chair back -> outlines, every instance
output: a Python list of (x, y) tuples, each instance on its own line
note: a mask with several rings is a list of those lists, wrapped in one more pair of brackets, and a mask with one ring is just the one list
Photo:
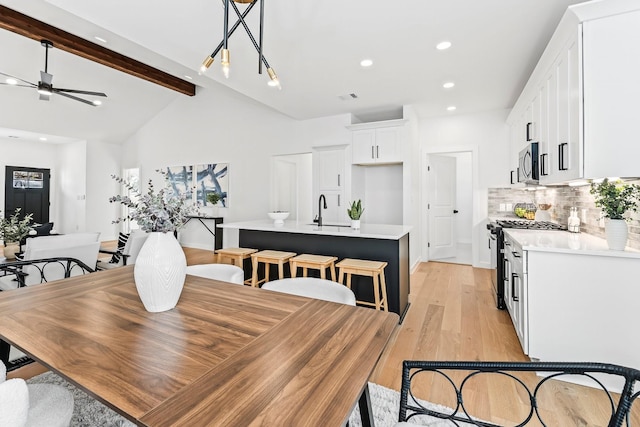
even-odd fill
[[(27, 261), (65, 257), (77, 259), (92, 269), (95, 269), (97, 261), (100, 242), (96, 241), (94, 242), (70, 246), (31, 250), (29, 259), (24, 259)], [(23, 272), (29, 275), (25, 277), (25, 286), (66, 278), (66, 263), (49, 262), (47, 263), (38, 263), (31, 265), (27, 265), (23, 267)], [(80, 275), (85, 273), (84, 269), (77, 266), (70, 270), (69, 277)]]
[(131, 233), (123, 249), (123, 254), (128, 256), (127, 261), (127, 265), (131, 265), (135, 264), (137, 257), (149, 234), (142, 231), (135, 230), (131, 232)]
[(312, 298), (355, 306), (356, 304), (355, 294), (345, 286), (339, 283), (328, 280), (315, 278), (303, 278), (288, 278), (271, 281), (263, 284), (262, 289), (264, 289)]
[(187, 266), (186, 273), (191, 275), (238, 284), (243, 285), (244, 279), (244, 271), (239, 267), (227, 264), (201, 264), (199, 265), (195, 265)]
[(100, 234), (99, 232), (85, 232), (81, 233), (74, 233), (62, 235), (54, 235), (31, 238), (27, 240), (23, 259), (27, 260), (36, 259), (31, 254), (32, 250), (49, 249), (63, 247), (73, 246), (81, 244), (97, 242)]
[[(540, 408), (538, 404), (546, 401), (544, 396), (551, 392), (556, 400), (580, 400), (580, 393), (561, 395), (562, 386), (553, 384), (554, 380), (564, 380), (590, 385), (600, 390), (603, 401), (609, 403), (602, 406), (601, 414), (604, 418), (592, 425), (622, 426), (640, 392), (634, 393), (634, 387), (640, 385), (640, 371), (634, 369), (612, 364), (583, 362), (488, 362), (466, 361), (430, 361), (404, 360), (403, 367), (398, 425), (412, 425), (439, 419), (452, 425), (465, 425), (469, 424), (487, 427), (497, 427), (505, 424), (503, 419), (499, 424), (493, 424), (492, 420), (480, 421), (482, 417), (472, 411), (463, 398), (467, 394), (464, 388), (467, 383), (475, 384), (473, 378), (482, 378), (482, 383), (489, 383), (491, 377), (497, 377), (502, 381), (499, 393), (508, 402), (515, 396), (511, 393), (506, 393), (502, 390), (513, 390), (524, 405), (528, 404), (530, 408), (522, 408), (522, 418), (519, 425), (570, 425), (555, 419), (549, 422), (549, 407)], [(429, 385), (435, 388), (440, 401), (458, 402), (455, 409), (440, 407), (418, 400), (413, 396), (429, 394)], [(572, 422), (584, 421), (577, 412), (571, 411), (569, 415)], [(594, 404), (585, 398), (584, 404)]]

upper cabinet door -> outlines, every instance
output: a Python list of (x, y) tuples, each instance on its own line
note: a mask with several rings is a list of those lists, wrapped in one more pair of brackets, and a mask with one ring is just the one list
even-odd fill
[(376, 129), (376, 145), (375, 150), (376, 158), (376, 162), (393, 163), (402, 162), (401, 153), (401, 137), (402, 127), (386, 127), (384, 128)]
[(630, 177), (640, 177), (640, 167), (637, 162), (640, 155), (640, 144), (638, 140), (638, 121), (640, 117), (640, 51), (638, 47), (640, 39), (640, 10), (586, 22), (583, 25), (584, 105), (585, 174), (590, 178), (611, 176)]
[(403, 126), (386, 126), (377, 128), (358, 130), (354, 130), (352, 133), (353, 164), (371, 164), (402, 163), (402, 152)]
[(320, 190), (338, 190), (344, 187), (345, 182), (345, 177), (344, 173), (345, 167), (345, 154), (344, 150), (328, 150), (324, 151), (318, 151), (314, 154), (318, 159), (317, 163), (318, 167), (318, 185)]
[(352, 131), (352, 159), (354, 164), (362, 164), (375, 163), (375, 148), (376, 134), (375, 129), (369, 129), (365, 130)]

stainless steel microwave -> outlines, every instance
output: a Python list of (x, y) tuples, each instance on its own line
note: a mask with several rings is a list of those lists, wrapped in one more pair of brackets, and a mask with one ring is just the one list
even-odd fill
[(518, 182), (529, 184), (538, 184), (539, 180), (538, 142), (531, 142), (519, 153), (518, 172)]

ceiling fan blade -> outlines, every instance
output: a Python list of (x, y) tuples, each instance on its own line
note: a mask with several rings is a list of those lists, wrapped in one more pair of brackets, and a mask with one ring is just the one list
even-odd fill
[(41, 79), (42, 82), (48, 85), (51, 85), (53, 76), (50, 74), (46, 72), (42, 71), (40, 71)]
[(57, 94), (74, 100), (79, 101), (84, 103), (95, 107), (96, 106), (93, 102), (62, 92), (61, 92), (57, 89), (52, 90)]
[(0, 82), (0, 85), (4, 85), (20, 87), (34, 88), (38, 86), (33, 85), (29, 85), (13, 84), (6, 83)]
[(57, 88), (54, 89), (58, 92), (75, 93), (89, 95), (106, 97), (108, 96), (104, 93), (100, 92), (96, 92), (79, 90)]
[(49, 101), (50, 99), (50, 95), (46, 95), (41, 93), (39, 95), (39, 100)]
[(1, 72), (0, 71), (0, 75), (1, 75), (18, 80), (19, 81), (26, 83), (33, 86), (33, 87), (37, 86), (35, 84), (17, 77), (12, 75)]

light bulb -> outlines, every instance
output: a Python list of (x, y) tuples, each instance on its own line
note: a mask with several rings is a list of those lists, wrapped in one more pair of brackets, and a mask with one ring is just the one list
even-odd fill
[(214, 61), (214, 58), (210, 56), (207, 56), (200, 67), (199, 72), (199, 74), (204, 74)]
[(229, 78), (230, 59), (229, 50), (227, 49), (222, 49), (221, 54), (221, 59), (222, 71), (225, 77), (225, 78)]
[(276, 87), (280, 90), (282, 89), (281, 85), (277, 76), (275, 72), (272, 68), (267, 68), (267, 72), (270, 78), (270, 81), (268, 82), (269, 86)]
[(18, 83), (16, 79), (11, 78), (7, 78), (6, 81), (7, 84), (12, 85), (16, 85)]

